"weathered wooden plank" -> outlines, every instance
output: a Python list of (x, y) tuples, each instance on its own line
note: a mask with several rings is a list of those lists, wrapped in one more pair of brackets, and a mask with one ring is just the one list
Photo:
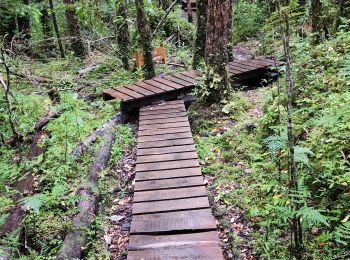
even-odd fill
[(138, 149), (147, 148), (167, 147), (174, 146), (186, 145), (190, 144), (194, 144), (192, 137), (190, 138), (179, 139), (173, 140), (167, 140), (154, 142), (150, 142), (138, 143), (137, 146)]
[(203, 178), (202, 176), (195, 176), (191, 177), (177, 178), (171, 179), (155, 180), (139, 181), (135, 183), (135, 191), (148, 191), (153, 190), (168, 189), (172, 188), (189, 187), (200, 186), (204, 185)]
[(239, 71), (242, 73), (250, 71), (250, 70), (245, 68), (241, 68), (234, 63), (232, 63), (228, 65), (229, 68), (234, 70)]
[(163, 89), (165, 91), (171, 91), (176, 89), (171, 87), (170, 87), (166, 85), (160, 83), (151, 79), (152, 80), (148, 80), (144, 81), (146, 83), (153, 86)]
[(152, 142), (159, 141), (170, 140), (186, 138), (190, 138), (192, 137), (192, 133), (190, 132), (186, 132), (184, 133), (179, 133), (163, 134), (148, 136), (140, 136), (138, 137), (138, 141), (139, 143), (144, 142)]
[(236, 60), (235, 62), (243, 65), (247, 65), (252, 67), (256, 69), (264, 68), (267, 66), (260, 64), (254, 63), (247, 61), (240, 60)]
[(139, 110), (143, 112), (148, 111), (157, 111), (170, 109), (175, 108), (180, 108), (184, 107), (184, 106), (183, 102), (182, 104), (162, 104), (146, 107), (145, 107)]
[(193, 86), (193, 83), (191, 83), (187, 81), (182, 80), (178, 78), (171, 76), (167, 75), (169, 76), (164, 76), (164, 78), (171, 81), (179, 84), (185, 86), (183, 87), (188, 87)]
[(190, 132), (191, 130), (189, 126), (187, 127), (179, 127), (173, 128), (157, 129), (155, 133), (155, 130), (146, 130), (140, 131), (138, 132), (138, 136), (151, 136), (157, 134), (157, 135), (162, 134), (179, 133)]
[(173, 161), (189, 159), (198, 159), (198, 156), (196, 152), (194, 151), (192, 152), (174, 153), (155, 155), (149, 155), (137, 156), (137, 159), (136, 164), (141, 163), (158, 162)]
[(175, 246), (190, 245), (204, 244), (217, 245), (219, 246), (218, 231), (209, 231), (207, 232), (203, 232), (183, 234), (167, 235), (134, 235), (130, 236), (128, 250), (131, 251), (147, 249), (154, 249), (171, 247)]
[(198, 160), (189, 159), (187, 160), (176, 161), (164, 162), (149, 163), (137, 164), (136, 167), (136, 171), (140, 172), (145, 171), (163, 170), (170, 169), (188, 168), (191, 167), (197, 167), (200, 165), (199, 164)]
[[(134, 202), (143, 202), (154, 201), (165, 200), (174, 199), (191, 198), (196, 197), (207, 196), (207, 194), (206, 190), (204, 186), (198, 186), (196, 187), (190, 187), (180, 188), (161, 190), (153, 191), (149, 191), (135, 192), (134, 195)], [(138, 175), (139, 173), (135, 174)]]
[(178, 73), (173, 75), (175, 76), (174, 77), (184, 80), (193, 84), (194, 85), (196, 84), (197, 80), (194, 79), (186, 76), (182, 74)]
[(164, 90), (148, 84), (144, 82), (136, 82), (133, 84), (143, 88), (153, 92), (156, 94), (163, 93), (164, 91)]
[(207, 197), (198, 197), (194, 198), (191, 198), (171, 200), (157, 201), (139, 202), (133, 204), (133, 215), (140, 214), (156, 213), (174, 211), (187, 210), (191, 209), (195, 209), (210, 208), (209, 203)]
[(196, 149), (194, 145), (182, 145), (184, 146), (179, 146), (163, 147), (157, 148), (139, 149), (137, 151), (137, 156), (148, 155), (158, 154), (175, 153), (183, 152), (196, 151)]
[(197, 245), (195, 246), (191, 245), (189, 246), (185, 246), (173, 247), (158, 249), (148, 249), (140, 251), (132, 251), (128, 252), (128, 260), (149, 260), (172, 259), (191, 260), (195, 259), (206, 260), (222, 260), (224, 259), (222, 255), (221, 249), (219, 246), (203, 245)]
[(128, 89), (124, 87), (120, 87), (122, 88), (118, 88), (117, 91), (122, 92), (122, 93), (132, 97), (136, 99), (145, 97), (145, 96), (134, 91)]
[(214, 219), (212, 215), (196, 217), (187, 218), (189, 217), (175, 218), (171, 216), (167, 219), (143, 220), (133, 220), (130, 233), (133, 234), (159, 234), (170, 233), (176, 231), (188, 232), (191, 231), (203, 231), (216, 230), (216, 224)]
[(145, 120), (159, 119), (166, 118), (174, 118), (181, 117), (185, 117), (188, 115), (184, 112), (177, 112), (173, 113), (162, 114), (150, 115), (140, 115), (139, 118), (140, 121)]
[(192, 79), (196, 80), (200, 77), (199, 76), (195, 74), (191, 71), (187, 71), (183, 72), (180, 72), (181, 74), (186, 76), (190, 78), (194, 78)]
[(145, 96), (148, 96), (155, 95), (155, 93), (149, 90), (143, 88), (136, 85), (128, 85), (124, 87), (130, 90), (135, 91)]
[(196, 168), (191, 168), (175, 169), (158, 171), (138, 172), (135, 177), (135, 180), (138, 181), (153, 180), (157, 180), (173, 178), (187, 177), (194, 176), (200, 176), (202, 177), (201, 171), (199, 167), (194, 167)]
[(148, 115), (152, 115), (169, 114), (181, 112), (186, 112), (186, 110), (183, 106), (183, 108), (174, 108), (166, 110), (159, 112), (161, 111), (151, 111), (153, 110), (147, 111), (140, 111), (140, 115), (143, 116)]
[(153, 119), (147, 119), (141, 120), (139, 121), (139, 125), (148, 125), (155, 124), (166, 123), (181, 122), (188, 121), (187, 117), (185, 116), (180, 116), (175, 118), (171, 118)]
[(176, 83), (174, 82), (172, 82), (164, 78), (156, 77), (157, 78), (152, 78), (156, 81), (162, 84), (164, 84), (168, 86), (172, 87), (176, 89), (180, 89), (184, 88), (184, 86)]
[[(183, 121), (183, 122), (165, 123), (147, 125), (143, 125), (139, 126), (139, 130), (141, 131), (146, 130), (166, 129), (167, 128), (185, 127), (189, 127), (190, 125), (188, 121)], [(156, 132), (155, 133), (156, 135)]]
[(240, 62), (236, 61), (234, 64), (236, 68), (237, 67), (249, 70), (250, 71), (252, 71), (263, 68), (264, 67), (257, 67), (253, 66), (250, 64), (243, 64)]
[(106, 89), (108, 90), (104, 90), (103, 92), (108, 95), (116, 99), (118, 99), (126, 101), (134, 100), (134, 98), (130, 96), (124, 94), (120, 92), (113, 89)]

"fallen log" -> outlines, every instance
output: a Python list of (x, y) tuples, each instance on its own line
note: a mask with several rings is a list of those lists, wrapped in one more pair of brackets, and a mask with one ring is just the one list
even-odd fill
[(108, 121), (103, 125), (95, 130), (83, 141), (79, 143), (75, 149), (70, 153), (73, 156), (80, 157), (85, 150), (87, 149), (96, 141), (98, 137), (104, 134), (106, 130), (110, 129), (112, 126), (113, 128), (116, 123), (118, 123), (122, 122), (122, 117), (121, 113), (118, 113), (114, 116)]
[(60, 110), (56, 112), (55, 112), (48, 116), (42, 117), (40, 118), (34, 128), (35, 131), (39, 131), (43, 129), (52, 119), (56, 119), (57, 118), (68, 109), (65, 108)]
[(62, 246), (56, 258), (57, 260), (74, 259), (80, 259), (84, 248), (88, 242), (88, 229), (93, 222), (94, 221), (100, 196), (98, 186), (98, 173), (104, 170), (108, 162), (113, 144), (115, 140), (114, 128), (117, 122), (113, 121), (105, 134), (104, 139), (96, 152), (96, 156), (93, 164), (83, 186), (78, 189), (77, 194), (80, 198), (77, 208), (79, 209), (79, 213), (73, 218), (73, 226), (71, 231), (66, 236)]

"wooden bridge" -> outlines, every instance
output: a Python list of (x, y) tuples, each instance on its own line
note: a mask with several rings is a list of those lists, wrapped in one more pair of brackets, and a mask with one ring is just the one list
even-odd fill
[[(133, 210), (128, 251), (128, 259), (206, 259), (210, 260), (223, 259), (215, 220), (212, 214), (202, 176), (200, 166), (183, 100), (177, 99), (180, 95), (189, 91), (196, 83), (201, 75), (199, 71), (185, 71), (172, 75), (162, 76), (118, 88), (104, 90), (104, 99), (116, 99), (121, 100), (122, 113), (133, 111), (139, 116), (139, 125), (137, 143), (137, 152)], [(242, 80), (263, 75), (268, 72), (269, 67), (273, 65), (272, 61), (252, 60), (248, 61), (236, 61), (229, 64), (229, 76)]]

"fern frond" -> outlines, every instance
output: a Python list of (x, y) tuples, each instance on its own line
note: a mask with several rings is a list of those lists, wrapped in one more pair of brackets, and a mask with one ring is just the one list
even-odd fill
[(350, 241), (350, 222), (347, 222), (343, 224), (339, 226), (338, 226), (334, 232), (334, 235), (336, 242), (340, 243), (338, 244), (348, 245)]
[(21, 202), (26, 208), (34, 211), (37, 213), (39, 213), (41, 206), (45, 203), (46, 199), (46, 196), (43, 194), (36, 194), (38, 195), (29, 196), (31, 197), (26, 197), (20, 200), (20, 204)]

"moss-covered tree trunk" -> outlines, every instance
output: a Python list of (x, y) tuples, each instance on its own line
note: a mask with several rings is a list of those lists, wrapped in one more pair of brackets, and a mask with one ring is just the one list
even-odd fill
[(130, 48), (130, 44), (129, 29), (127, 21), (127, 5), (125, 4), (121, 4), (123, 5), (117, 6), (117, 15), (123, 18), (124, 19), (118, 19), (116, 26), (118, 30), (117, 33), (117, 40), (121, 57), (122, 62), (125, 70), (129, 70), (129, 66)]
[(311, 3), (311, 20), (312, 18), (311, 24), (313, 36), (312, 35), (312, 40), (313, 44), (317, 44), (320, 42), (321, 36), (322, 26), (320, 17), (321, 15), (321, 1), (319, 0), (312, 0)]
[(193, 61), (192, 65), (193, 69), (197, 69), (199, 65), (202, 60), (204, 60), (205, 56), (206, 33), (207, 19), (207, 12), (208, 0), (197, 0), (196, 2), (196, 6), (197, 24), (196, 37), (194, 51)]
[(143, 0), (135, 0), (137, 16), (137, 22), (139, 37), (140, 44), (142, 47), (144, 57), (145, 71), (146, 76), (145, 74), (146, 79), (149, 79), (154, 77), (155, 76), (155, 72), (152, 53), (153, 48), (152, 45), (152, 36), (150, 27), (149, 22), (146, 17)]
[(58, 26), (57, 19), (54, 7), (53, 0), (49, 0), (49, 3), (53, 25), (54, 26), (54, 30), (56, 35), (58, 46), (61, 58), (65, 58), (65, 54), (64, 52), (63, 45), (60, 34)]
[(71, 47), (74, 52), (75, 56), (81, 57), (85, 56), (86, 52), (81, 36), (80, 28), (76, 14), (75, 9), (75, 0), (64, 0), (66, 7), (65, 13), (67, 21), (69, 35), (71, 39), (70, 40)]
[(205, 52), (205, 58), (207, 69), (207, 78), (206, 83), (210, 90), (210, 98), (213, 102), (219, 100), (222, 95), (226, 95), (230, 89), (230, 84), (227, 69), (227, 64), (229, 60), (228, 53), (229, 37), (230, 37), (232, 10), (232, 0), (209, 0), (208, 4), (207, 30)]
[(188, 18), (188, 22), (191, 23), (193, 22), (193, 17), (192, 6), (192, 2), (191, 0), (187, 0), (187, 10)]

